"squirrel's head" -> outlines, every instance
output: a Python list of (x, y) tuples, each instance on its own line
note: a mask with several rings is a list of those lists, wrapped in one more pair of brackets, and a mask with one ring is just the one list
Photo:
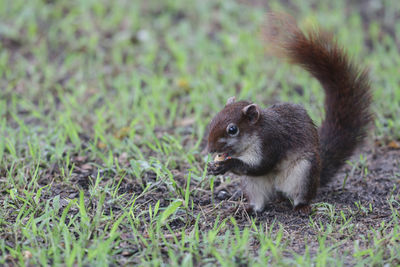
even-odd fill
[(251, 145), (258, 131), (256, 129), (260, 121), (261, 112), (257, 105), (247, 101), (235, 101), (235, 97), (232, 97), (227, 100), (225, 107), (214, 117), (209, 125), (208, 148), (208, 152), (213, 153), (224, 154), (228, 156), (238, 157)]

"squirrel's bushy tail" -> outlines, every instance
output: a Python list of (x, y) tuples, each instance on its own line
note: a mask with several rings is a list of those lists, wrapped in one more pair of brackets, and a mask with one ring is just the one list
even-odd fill
[(297, 27), (295, 22), (289, 16), (280, 14), (269, 14), (263, 33), (267, 43), (275, 54), (288, 58), (290, 62), (299, 65), (312, 74), (323, 86), (325, 93), (325, 108), (326, 116), (319, 130), (320, 142), (320, 153), (322, 166), (320, 184), (324, 185), (328, 183), (338, 170), (351, 155), (367, 134), (368, 127), (372, 119), (370, 108), (371, 98), (369, 77), (366, 70), (359, 68), (351, 62), (346, 54), (328, 34), (315, 30), (306, 35)]

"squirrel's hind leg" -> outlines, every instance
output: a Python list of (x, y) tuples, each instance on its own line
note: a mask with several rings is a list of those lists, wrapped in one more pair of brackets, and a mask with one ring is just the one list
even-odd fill
[(276, 185), (277, 189), (285, 194), (288, 198), (292, 200), (294, 206), (296, 210), (302, 207), (308, 206), (312, 198), (315, 196), (318, 184), (318, 173), (315, 172), (313, 165), (309, 160), (305, 159), (300, 159), (290, 163), (287, 166), (277, 178), (276, 181)]

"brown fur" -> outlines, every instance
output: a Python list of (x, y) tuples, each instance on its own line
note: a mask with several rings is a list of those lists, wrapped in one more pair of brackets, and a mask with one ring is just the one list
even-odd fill
[(369, 77), (366, 70), (357, 67), (348, 58), (344, 51), (337, 44), (328, 33), (316, 30), (310, 32), (306, 36), (289, 16), (280, 14), (269, 14), (268, 23), (264, 29), (264, 36), (273, 51), (280, 50), (280, 54), (288, 58), (292, 63), (300, 65), (319, 81), (325, 90), (325, 106), (326, 116), (319, 130), (320, 140), (320, 149), (322, 165), (322, 169), (320, 181), (322, 185), (327, 184), (344, 163), (353, 153), (356, 148), (363, 140), (367, 133), (368, 126), (372, 120), (372, 114), (370, 110), (371, 97)]
[[(301, 66), (312, 74), (323, 86), (326, 96), (325, 100), (326, 118), (318, 130), (302, 106), (287, 103), (277, 104), (265, 109), (261, 109), (247, 101), (235, 102), (234, 98), (229, 99), (226, 106), (214, 117), (209, 126), (208, 148), (210, 152), (226, 153), (229, 157), (224, 161), (210, 164), (209, 172), (216, 175), (230, 171), (247, 177), (247, 190), (250, 200), (258, 211), (264, 207), (264, 199), (268, 199), (280, 190), (285, 195), (292, 199), (299, 210), (307, 210), (307, 206), (316, 193), (319, 184), (326, 184), (354, 151), (366, 135), (367, 128), (371, 121), (370, 104), (371, 100), (369, 82), (366, 71), (358, 69), (350, 62), (341, 48), (333, 41), (329, 34), (317, 31), (311, 32), (307, 35), (300, 31), (293, 20), (285, 15), (269, 15), (269, 22), (264, 31), (265, 38), (275, 55), (282, 56)], [(233, 123), (239, 128), (239, 134), (231, 136), (227, 133), (228, 125)]]

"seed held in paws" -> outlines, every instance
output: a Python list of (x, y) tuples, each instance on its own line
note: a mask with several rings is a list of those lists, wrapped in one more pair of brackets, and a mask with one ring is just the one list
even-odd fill
[(220, 162), (225, 160), (226, 159), (226, 155), (224, 154), (217, 154), (214, 158), (214, 162)]

